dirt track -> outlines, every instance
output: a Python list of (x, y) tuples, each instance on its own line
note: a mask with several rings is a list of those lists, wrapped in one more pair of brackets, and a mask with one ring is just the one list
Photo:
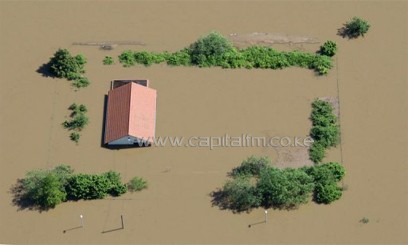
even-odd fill
[[(177, 2), (54, 3), (50, 2), (2, 2), (0, 6), (0, 69), (1, 79), (0, 102), (0, 155), (1, 167), (0, 190), (0, 243), (52, 243), (56, 244), (79, 243), (284, 243), (408, 243), (407, 182), (407, 79), (407, 3), (351, 2), (326, 3), (318, 2), (201, 2), (197, 3)], [(158, 89), (157, 134), (163, 136), (224, 135), (240, 135), (245, 132), (254, 135), (306, 136), (310, 129), (310, 104), (315, 97), (337, 97), (337, 80), (339, 81), (344, 165), (347, 170), (346, 184), (348, 188), (341, 200), (329, 206), (309, 204), (291, 212), (270, 210), (268, 223), (247, 228), (249, 224), (263, 220), (263, 210), (255, 210), (248, 214), (234, 214), (211, 206), (209, 194), (224, 183), (228, 171), (250, 155), (267, 155), (276, 161), (278, 154), (271, 148), (223, 148), (213, 150), (193, 148), (154, 148), (113, 151), (100, 147), (104, 96), (108, 92), (110, 80), (117, 79), (150, 78), (152, 88)], [(213, 29), (225, 34), (263, 32), (315, 37), (319, 40), (334, 40), (339, 44), (338, 65), (327, 77), (315, 77), (311, 70), (294, 68), (282, 70), (239, 70), (176, 68), (164, 66), (123, 68), (119, 65), (103, 66), (101, 61), (105, 55), (117, 56), (124, 49), (178, 50)], [(121, 172), (126, 181), (135, 175), (146, 178), (150, 185), (148, 190), (114, 199), (63, 204), (48, 212), (19, 211), (11, 203), (10, 186), (30, 169), (50, 167), (60, 163), (70, 164), (79, 172), (101, 172), (112, 169)], [(72, 91), (67, 81), (43, 77), (35, 71), (60, 47), (69, 49), (74, 53), (83, 53), (88, 59), (87, 74), (92, 83), (89, 88), (76, 92)], [(87, 105), (91, 122), (85, 130), (78, 146), (69, 141), (68, 134), (60, 125), (67, 113), (66, 109), (73, 101)], [(365, 38), (349, 41), (336, 35), (337, 27), (355, 15), (366, 18), (373, 26)], [(109, 52), (90, 46), (73, 46), (74, 41), (133, 40), (143, 42), (145, 46), (119, 46)], [(85, 228), (61, 232), (79, 225), (79, 214), (84, 214)], [(341, 159), (339, 149), (329, 152), (328, 161)], [(121, 213), (125, 219), (125, 230), (102, 233), (119, 227)], [(307, 44), (303, 49), (315, 52), (319, 44)], [(371, 219), (367, 225), (358, 222), (364, 217)], [(290, 45), (277, 45), (276, 49), (291, 49)]]

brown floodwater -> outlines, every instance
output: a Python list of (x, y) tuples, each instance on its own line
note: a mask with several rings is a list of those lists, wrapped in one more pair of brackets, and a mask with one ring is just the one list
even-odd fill
[[(0, 155), (1, 167), (0, 190), (0, 243), (133, 243), (407, 243), (408, 170), (407, 61), (408, 49), (407, 2), (278, 2), (256, 1), (144, 2), (140, 1), (102, 2), (1, 1), (0, 6)], [(101, 148), (101, 141), (104, 97), (112, 79), (128, 79), (147, 78), (158, 92), (156, 136), (213, 136), (250, 134), (256, 136), (306, 136), (310, 129), (310, 104), (314, 98), (328, 96), (340, 98), (342, 146), (329, 152), (326, 161), (342, 161), (348, 172), (343, 184), (349, 186), (340, 200), (329, 206), (310, 203), (292, 211), (269, 210), (267, 224), (250, 225), (264, 220), (263, 209), (241, 214), (212, 207), (210, 193), (226, 182), (226, 173), (249, 155), (267, 155), (276, 163), (278, 155), (274, 149), (261, 147), (227, 148), (158, 147), (118, 150)], [(214, 29), (224, 34), (237, 33), (269, 32), (311, 37), (321, 41), (335, 40), (339, 47), (335, 66), (328, 76), (316, 77), (311, 70), (296, 68), (277, 70), (229, 70), (216, 68), (206, 69), (154, 65), (148, 68), (139, 66), (124, 69), (121, 65), (105, 66), (101, 62), (105, 55), (115, 56), (127, 49), (159, 51), (180, 49)], [(109, 170), (119, 171), (126, 182), (135, 175), (147, 178), (149, 189), (133, 195), (129, 193), (119, 198), (65, 203), (47, 212), (24, 210), (12, 205), (10, 187), (29, 170), (51, 167), (61, 163), (70, 164), (77, 172), (98, 173)], [(75, 92), (66, 80), (46, 77), (35, 71), (59, 48), (67, 48), (74, 53), (82, 53), (88, 58), (87, 75), (92, 82), (88, 88)], [(73, 102), (82, 103), (88, 106), (90, 123), (83, 132), (79, 145), (72, 144), (61, 124), (68, 116), (67, 107)], [(367, 19), (373, 25), (366, 37), (348, 41), (336, 35), (337, 29), (354, 15)], [(113, 50), (103, 51), (94, 46), (73, 46), (73, 42), (98, 42), (103, 41), (123, 41), (144, 42), (146, 46), (120, 46)], [(297, 48), (310, 51), (318, 50), (319, 44), (306, 44), (295, 46), (279, 44), (272, 47), (282, 50)], [(80, 226), (79, 214), (84, 216), (84, 228), (62, 231)], [(124, 216), (125, 230), (114, 230), (121, 227), (120, 215)], [(358, 222), (364, 217), (370, 218), (368, 225)]]

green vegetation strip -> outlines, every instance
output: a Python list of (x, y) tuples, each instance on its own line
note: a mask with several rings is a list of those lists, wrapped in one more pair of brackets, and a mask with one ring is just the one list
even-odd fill
[(119, 196), (127, 192), (128, 187), (130, 191), (138, 191), (147, 188), (147, 182), (140, 178), (135, 177), (127, 184), (121, 183), (121, 178), (119, 173), (112, 171), (100, 174), (82, 174), (84, 173), (75, 174), (71, 167), (66, 165), (60, 165), (52, 169), (46, 170), (42, 169), (28, 172), (24, 179), (19, 180), (17, 184), (13, 189), (14, 199), (14, 203), (24, 208), (44, 210), (50, 209), (63, 202), (71, 200), (81, 200), (100, 199), (104, 198), (108, 195), (115, 196)]
[(340, 130), (337, 118), (337, 116), (333, 114), (333, 109), (332, 105), (328, 102), (320, 100), (315, 100), (312, 104), (312, 111), (311, 116), (312, 126), (310, 134), (314, 141), (309, 151), (309, 157), (313, 162), (318, 163), (322, 161), (325, 156), (325, 152), (328, 148), (336, 146), (339, 142), (340, 134)]
[(334, 162), (309, 167), (305, 167), (296, 169), (292, 168), (279, 169), (269, 165), (269, 159), (264, 157), (259, 158), (252, 156), (247, 159), (238, 167), (232, 170), (230, 174), (231, 179), (219, 190), (212, 193), (213, 199), (213, 204), (218, 206), (223, 209), (229, 209), (237, 212), (248, 211), (253, 208), (262, 207), (266, 208), (291, 209), (297, 208), (301, 204), (307, 203), (311, 196), (316, 203), (327, 204), (339, 199), (342, 195), (342, 188), (337, 185), (345, 175), (344, 167), (338, 163)]
[(229, 40), (217, 32), (213, 32), (208, 35), (199, 39), (188, 47), (173, 53), (166, 52), (126, 51), (119, 55), (119, 60), (122, 65), (126, 67), (132, 66), (138, 64), (142, 64), (146, 66), (165, 62), (169, 65), (176, 66), (220, 67), (225, 68), (245, 68), (280, 69), (293, 66), (312, 69), (316, 71), (319, 75), (327, 74), (332, 67), (332, 60), (330, 56), (334, 55), (336, 48), (331, 47), (329, 52), (321, 52), (317, 54), (298, 51), (284, 52), (277, 51), (270, 47), (258, 46), (253, 46), (243, 49), (236, 49)]

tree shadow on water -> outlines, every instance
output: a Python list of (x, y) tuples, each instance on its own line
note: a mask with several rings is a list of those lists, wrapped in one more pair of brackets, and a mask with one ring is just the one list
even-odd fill
[(349, 40), (352, 39), (356, 39), (360, 36), (358, 34), (354, 33), (348, 28), (347, 27), (345, 23), (342, 27), (337, 30), (337, 35), (342, 37), (343, 38), (348, 38)]
[(51, 69), (51, 65), (49, 63), (45, 63), (39, 67), (36, 71), (36, 72), (40, 74), (44, 77), (56, 78), (56, 76), (52, 73)]
[(245, 207), (241, 207), (233, 202), (232, 203), (226, 192), (221, 189), (218, 189), (218, 190), (211, 192), (210, 195), (212, 198), (211, 202), (213, 207), (216, 206), (221, 210), (229, 210), (236, 214), (245, 212), (248, 213), (253, 209), (251, 208)]
[(16, 184), (12, 186), (11, 187), (9, 193), (11, 193), (13, 197), (12, 200), (12, 204), (17, 207), (17, 211), (29, 210), (34, 211), (42, 212), (44, 211), (48, 211), (48, 208), (44, 208), (37, 205), (30, 199), (24, 189), (23, 185), (23, 181), (22, 179), (18, 179)]

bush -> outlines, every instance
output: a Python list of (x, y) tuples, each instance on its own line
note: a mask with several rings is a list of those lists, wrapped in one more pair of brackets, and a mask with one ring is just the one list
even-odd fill
[(78, 111), (81, 113), (86, 113), (87, 111), (87, 107), (85, 105), (81, 104), (78, 108)]
[(187, 48), (171, 54), (170, 54), (167, 59), (167, 63), (168, 65), (177, 66), (187, 66), (191, 65), (191, 58), (189, 52), (189, 51)]
[(316, 126), (312, 127), (311, 132), (311, 137), (324, 147), (326, 148), (330, 147), (335, 146), (338, 144), (339, 140), (339, 127), (336, 125), (331, 125), (329, 126)]
[(312, 69), (313, 69), (320, 75), (324, 75), (328, 74), (328, 71), (333, 67), (331, 58), (325, 55), (317, 55), (313, 58), (315, 59), (310, 63), (309, 67)]
[(59, 78), (65, 78), (69, 80), (75, 80), (80, 78), (81, 74), (85, 73), (84, 66), (86, 63), (86, 58), (80, 54), (76, 56), (72, 56), (67, 49), (59, 49), (50, 60), (49, 64), (51, 69), (52, 74)]
[(257, 186), (258, 191), (260, 192), (263, 198), (262, 204), (267, 207), (273, 207), (289, 209), (296, 208), (301, 204), (306, 203), (314, 188), (313, 178), (300, 169), (292, 169), (288, 168), (282, 170), (274, 168), (269, 168), (261, 173)]
[(110, 183), (110, 187), (108, 188), (107, 193), (113, 196), (119, 196), (125, 193), (126, 193), (127, 190), (126, 185), (121, 182), (121, 178), (119, 173), (112, 171), (111, 171), (104, 173), (103, 176), (108, 179)]
[(140, 191), (147, 188), (148, 186), (147, 181), (139, 177), (134, 177), (128, 182), (127, 186), (128, 190), (132, 192), (139, 191)]
[(353, 17), (351, 21), (347, 22), (344, 27), (344, 35), (349, 37), (350, 38), (356, 38), (360, 36), (364, 36), (368, 31), (370, 27), (369, 23), (365, 20), (358, 17)]
[(222, 205), (226, 208), (239, 212), (249, 210), (249, 209), (258, 207), (261, 203), (261, 199), (256, 189), (250, 182), (248, 178), (242, 177), (238, 177), (234, 179), (227, 181), (222, 190)]
[(321, 184), (317, 184), (315, 188), (314, 199), (316, 203), (323, 204), (329, 204), (341, 198), (342, 194), (342, 192), (341, 188), (337, 186), (338, 185), (334, 183), (331, 183), (323, 185)]
[(71, 130), (81, 130), (88, 124), (89, 120), (87, 116), (83, 114), (77, 114), (72, 120), (68, 121), (64, 121), (63, 124), (64, 128)]
[(74, 200), (85, 199), (99, 199), (103, 198), (108, 195), (119, 196), (127, 192), (126, 185), (122, 184), (121, 181), (120, 174), (112, 171), (110, 171), (100, 175), (81, 174), (73, 175), (68, 181), (67, 188), (68, 198)]
[(320, 116), (322, 116), (327, 117), (333, 113), (333, 107), (327, 102), (322, 100), (318, 100), (318, 99), (314, 101), (313, 100), (312, 107), (311, 119), (315, 126), (315, 118), (317, 118)]
[(345, 170), (343, 166), (338, 163), (334, 162), (323, 164), (308, 168), (304, 171), (313, 178), (316, 185), (314, 192), (314, 198), (315, 202), (320, 203), (328, 204), (340, 198), (342, 194), (342, 188), (338, 186), (338, 182), (342, 180), (345, 174)]
[(88, 79), (89, 78), (84, 77), (80, 77), (80, 78), (75, 79), (72, 83), (73, 86), (77, 88), (83, 88), (89, 86), (90, 82)]
[(78, 143), (80, 138), (80, 134), (76, 132), (72, 132), (70, 135), (70, 139), (75, 142)]
[(134, 59), (136, 63), (143, 64), (146, 66), (149, 66), (153, 64), (157, 64), (165, 61), (167, 56), (167, 54), (165, 53), (158, 53), (142, 51), (143, 52), (134, 52)]
[(340, 130), (339, 126), (337, 122), (337, 117), (333, 113), (333, 108), (330, 103), (320, 100), (315, 100), (312, 104), (312, 112), (310, 118), (312, 122), (312, 126), (310, 134), (314, 140), (314, 144), (312, 146), (309, 151), (309, 155), (310, 159), (316, 163), (320, 162), (324, 157), (325, 153), (325, 149), (332, 147), (337, 145), (340, 139)]
[(81, 174), (77, 174), (70, 177), (67, 184), (66, 189), (68, 194), (68, 198), (72, 200), (76, 200), (83, 199), (85, 200), (90, 199), (101, 199), (105, 197), (108, 193), (110, 185), (109, 181), (106, 177), (97, 175)]
[(343, 166), (336, 162), (331, 162), (327, 163), (311, 167), (306, 169), (305, 172), (309, 175), (314, 179), (315, 183), (324, 184), (332, 183), (336, 183), (342, 180), (345, 175), (345, 170)]
[(231, 176), (235, 177), (242, 176), (252, 177), (254, 176), (259, 177), (260, 173), (269, 166), (270, 160), (266, 157), (262, 157), (258, 158), (254, 156), (250, 156), (246, 160), (242, 162), (240, 166), (235, 168), (231, 171)]
[(310, 160), (311, 160), (316, 163), (320, 163), (325, 156), (325, 147), (323, 147), (320, 143), (316, 142), (314, 143), (313, 143), (309, 150), (309, 156)]
[(319, 52), (321, 55), (325, 55), (331, 57), (335, 55), (337, 51), (337, 44), (333, 41), (326, 41), (320, 48)]
[(121, 54), (118, 56), (119, 60), (120, 63), (123, 64), (124, 67), (129, 67), (135, 65), (136, 63), (133, 51), (129, 50), (128, 50), (126, 51), (125, 51)]
[(109, 56), (105, 56), (105, 58), (103, 60), (103, 64), (106, 65), (110, 65), (114, 64), (114, 59), (113, 58)]

